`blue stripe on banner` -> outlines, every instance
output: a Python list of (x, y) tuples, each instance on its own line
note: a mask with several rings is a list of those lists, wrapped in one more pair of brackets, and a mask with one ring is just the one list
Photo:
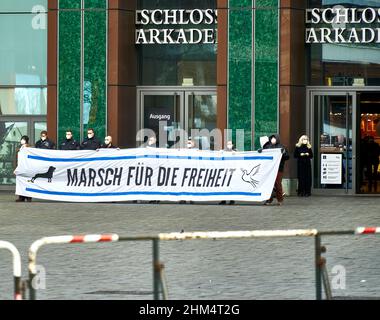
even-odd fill
[(52, 158), (37, 156), (28, 155), (28, 159), (50, 162), (83, 162), (106, 161), (126, 160), (147, 159), (162, 159), (183, 160), (220, 161), (241, 161), (264, 160), (271, 160), (275, 159), (271, 156), (261, 156), (239, 157), (222, 157), (218, 158), (212, 157), (202, 157), (180, 156), (167, 156), (153, 155), (131, 156), (109, 157), (82, 158), (84, 159), (72, 158), (66, 158), (68, 159), (60, 158)]
[(90, 197), (113, 196), (121, 196), (144, 195), (150, 195), (173, 196), (246, 196), (259, 197), (263, 194), (259, 193), (237, 192), (224, 192), (202, 193), (180, 192), (126, 192), (104, 193), (85, 193), (63, 192), (48, 191), (29, 188), (26, 188), (26, 191), (29, 192), (49, 195), (66, 196)]

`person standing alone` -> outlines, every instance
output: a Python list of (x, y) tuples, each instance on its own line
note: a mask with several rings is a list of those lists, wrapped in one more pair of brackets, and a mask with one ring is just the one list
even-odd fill
[(296, 145), (295, 151), (294, 152), (294, 156), (297, 160), (297, 166), (298, 188), (298, 196), (303, 197), (309, 197), (311, 194), (312, 178), (311, 159), (313, 158), (313, 154), (312, 147), (307, 136), (304, 135), (300, 137), (299, 141)]

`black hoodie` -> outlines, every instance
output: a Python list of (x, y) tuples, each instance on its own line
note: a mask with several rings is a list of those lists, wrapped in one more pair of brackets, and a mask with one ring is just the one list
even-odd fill
[[(279, 168), (279, 172), (283, 172), (284, 170), (285, 162), (290, 159), (288, 152), (285, 147), (281, 144), (280, 137), (278, 134), (274, 134), (270, 136), (269, 135), (269, 140), (263, 147), (263, 149), (281, 149), (283, 155), (282, 156), (281, 162)], [(272, 137), (276, 139), (276, 143), (274, 146), (271, 142)]]

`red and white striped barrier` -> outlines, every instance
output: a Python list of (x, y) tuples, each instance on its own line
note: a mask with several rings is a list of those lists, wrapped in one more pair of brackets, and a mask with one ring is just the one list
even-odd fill
[(283, 230), (251, 231), (236, 231), (214, 232), (202, 232), (180, 233), (163, 233), (158, 235), (159, 240), (164, 240), (168, 241), (173, 240), (186, 240), (215, 239), (237, 239), (246, 238), (283, 237), (307, 237), (316, 236), (319, 232), (315, 229), (309, 229), (303, 230)]
[(21, 259), (20, 254), (18, 250), (12, 243), (5, 241), (0, 241), (0, 249), (5, 249), (11, 252), (12, 256), (13, 267), (14, 287), (14, 300), (22, 300), (21, 287)]
[(115, 234), (111, 234), (99, 235), (93, 234), (95, 235), (70, 235), (66, 236), (46, 237), (36, 241), (33, 243), (29, 250), (29, 272), (36, 273), (35, 264), (36, 256), (38, 251), (42, 246), (52, 244), (65, 244), (86, 243), (90, 243), (111, 242), (115, 242), (119, 241), (119, 235)]
[(356, 235), (365, 235), (376, 234), (380, 234), (380, 227), (360, 227), (356, 229), (355, 232)]

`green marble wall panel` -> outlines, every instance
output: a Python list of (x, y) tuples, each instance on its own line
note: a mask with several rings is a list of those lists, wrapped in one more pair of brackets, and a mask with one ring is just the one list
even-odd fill
[(229, 96), (228, 101), (228, 128), (233, 130), (235, 140), (235, 130), (239, 129), (243, 129), (245, 133), (245, 149), (250, 151), (252, 143), (252, 58), (252, 20), (253, 16), (252, 5), (252, 0), (229, 0), (229, 41), (228, 64), (229, 68), (228, 91)]
[[(59, 11), (59, 44), (58, 55), (59, 59), (58, 88), (58, 142), (65, 138), (65, 130), (72, 129), (75, 136), (78, 140), (80, 136), (81, 84), (81, 11)], [(63, 2), (68, 5), (70, 1), (66, 1), (60, 0), (60, 6)]]
[[(84, 136), (88, 128), (93, 128), (97, 136), (103, 139), (106, 134), (106, 124), (107, 114), (106, 105), (107, 79), (106, 75), (107, 63), (107, 15), (106, 10), (85, 11), (84, 16), (84, 87), (83, 124)], [(99, 1), (91, 1), (95, 3)]]
[(87, 9), (88, 8), (105, 9), (107, 8), (107, 1), (109, 0), (84, 0), (85, 2), (85, 6), (83, 6)]
[[(93, 127), (100, 139), (106, 135), (107, 103), (107, 31), (107, 0), (59, 0), (59, 59), (58, 118), (58, 141), (64, 139), (66, 129), (71, 129), (78, 140), (84, 137), (88, 128)], [(84, 5), (85, 11), (65, 9), (79, 9)]]
[(59, 9), (80, 9), (81, 7), (81, 0), (59, 0)]
[(254, 46), (255, 50), (254, 55), (255, 59), (254, 66), (254, 109), (255, 147), (259, 148), (259, 137), (278, 132), (278, 88), (279, 84), (278, 79), (279, 55), (278, 53), (279, 47), (279, 21), (278, 0), (255, 0), (255, 21)]

